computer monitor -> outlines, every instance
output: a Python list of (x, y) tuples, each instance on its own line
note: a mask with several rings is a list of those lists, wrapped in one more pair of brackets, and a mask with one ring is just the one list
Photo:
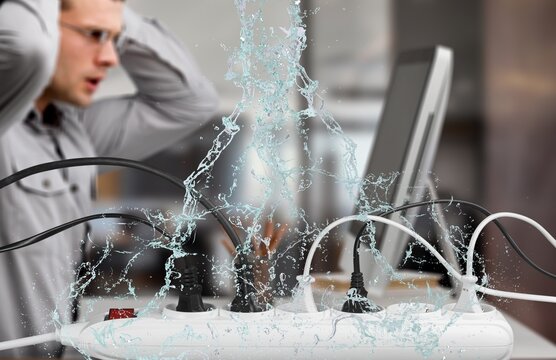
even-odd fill
[[(373, 188), (366, 189), (367, 198), (379, 197), (392, 206), (399, 206), (409, 202), (420, 201), (425, 196), (428, 177), (432, 168), (441, 132), (449, 95), (452, 75), (453, 61), (452, 51), (444, 46), (424, 49), (414, 50), (401, 53), (397, 59), (392, 75), (367, 169), (364, 175), (376, 178), (382, 175), (399, 174), (386, 192)], [(375, 236), (377, 246), (385, 260), (396, 270), (407, 247), (408, 237), (402, 232), (392, 227), (377, 225)], [(381, 268), (385, 265), (361, 250), (361, 269), (367, 282), (369, 293), (376, 296), (382, 294), (390, 280), (390, 275)], [(351, 228), (351, 233), (357, 233), (361, 227), (361, 223), (355, 223)], [(392, 214), (389, 218), (400, 223), (402, 214)], [(404, 217), (411, 220), (411, 213), (407, 212)], [(361, 209), (356, 209), (356, 213), (361, 213)]]

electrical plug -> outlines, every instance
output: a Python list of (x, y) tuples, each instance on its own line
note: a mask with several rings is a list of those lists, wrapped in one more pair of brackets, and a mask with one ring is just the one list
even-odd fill
[(182, 312), (202, 312), (213, 309), (213, 306), (209, 304), (205, 305), (202, 299), (202, 286), (199, 281), (198, 272), (196, 267), (188, 266), (181, 266), (180, 272), (181, 276), (178, 280), (178, 288), (180, 291), (178, 304), (175, 311)]
[[(308, 275), (306, 276), (300, 275), (296, 277), (298, 283), (293, 294), (293, 301), (292, 305), (295, 307), (298, 307), (297, 312), (318, 312), (318, 309), (314, 301), (314, 297), (312, 289), (312, 283), (316, 282), (312, 276)], [(300, 304), (295, 304), (295, 302), (303, 302)], [(302, 311), (299, 310), (302, 309)]]
[(367, 297), (368, 293), (364, 286), (363, 274), (360, 272), (353, 272), (351, 276), (350, 288), (347, 293), (347, 299), (344, 303), (342, 309), (343, 312), (354, 313), (364, 313), (377, 312), (381, 310), (381, 308), (375, 304), (370, 301)]
[(263, 311), (262, 307), (258, 303), (253, 285), (254, 281), (254, 277), (252, 271), (246, 268), (244, 260), (234, 264), (236, 276), (236, 295), (230, 305), (230, 310), (233, 312), (239, 312), (246, 313), (259, 312)]
[(460, 295), (456, 304), (453, 310), (457, 312), (474, 313), (479, 313), (483, 312), (478, 298), (476, 294), (476, 285), (478, 278), (475, 276), (470, 275), (462, 276), (462, 287)]

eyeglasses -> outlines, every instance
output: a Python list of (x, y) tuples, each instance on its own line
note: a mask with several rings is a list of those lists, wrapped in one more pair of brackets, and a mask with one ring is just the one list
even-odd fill
[(118, 35), (113, 35), (110, 31), (102, 29), (89, 29), (80, 27), (70, 24), (64, 22), (60, 22), (60, 25), (66, 28), (76, 32), (82, 35), (91, 41), (97, 44), (102, 45), (109, 41), (117, 43), (118, 39)]

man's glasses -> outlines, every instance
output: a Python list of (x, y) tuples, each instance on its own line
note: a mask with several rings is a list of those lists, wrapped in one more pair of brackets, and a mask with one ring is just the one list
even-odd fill
[(61, 26), (76, 32), (82, 35), (91, 41), (97, 44), (102, 45), (109, 41), (117, 43), (118, 39), (118, 35), (112, 35), (111, 31), (100, 29), (89, 29), (80, 27), (70, 24), (64, 22), (60, 22)]

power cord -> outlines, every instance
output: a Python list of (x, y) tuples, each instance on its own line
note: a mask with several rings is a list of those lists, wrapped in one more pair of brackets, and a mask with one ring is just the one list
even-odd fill
[(350, 215), (337, 220), (328, 225), (325, 229), (321, 231), (313, 243), (308, 253), (304, 269), (303, 275), (298, 278), (300, 284), (305, 284), (301, 289), (303, 296), (306, 308), (310, 312), (316, 312), (317, 308), (315, 304), (312, 292), (311, 279), (310, 273), (312, 261), (315, 253), (320, 244), (321, 240), (335, 227), (344, 223), (356, 220), (361, 221), (374, 221), (395, 227), (413, 237), (418, 241), (433, 254), (448, 271), (451, 275), (460, 280), (462, 275), (457, 272), (442, 256), (434, 247), (418, 234), (414, 231), (404, 226), (389, 219), (374, 215)]
[[(41, 164), (24, 169), (0, 180), (0, 189), (29, 176), (39, 173), (64, 168), (86, 166), (114, 166), (130, 168), (150, 173), (164, 179), (183, 190), (188, 190), (180, 179), (154, 168), (148, 166), (140, 162), (127, 159), (107, 157), (92, 157), (90, 158), (79, 158), (62, 160)], [(242, 243), (232, 226), (229, 220), (220, 212), (216, 206), (194, 189), (189, 189), (198, 201), (202, 205), (216, 218), (237, 249), (242, 248)], [(239, 253), (237, 260), (241, 265), (236, 276), (239, 282), (254, 278), (250, 272), (251, 267), (245, 254)], [(246, 309), (232, 306), (231, 311), (244, 311)], [(262, 309), (259, 305), (255, 303), (248, 308), (255, 309)], [(241, 288), (252, 287), (250, 284), (242, 284)], [(236, 297), (243, 297), (245, 294), (236, 294)], [(248, 301), (256, 301), (253, 295)]]
[[(337, 220), (330, 224), (318, 235), (309, 251), (304, 269), (303, 275), (298, 277), (298, 281), (300, 285), (300, 291), (304, 300), (306, 310), (310, 312), (316, 312), (317, 310), (312, 291), (312, 285), (313, 279), (310, 274), (312, 260), (316, 251), (319, 247), (321, 241), (331, 229), (343, 223), (356, 220), (361, 221), (373, 221), (396, 227), (400, 230), (411, 236), (419, 242), (434, 255), (450, 274), (463, 284), (463, 290), (459, 300), (454, 309), (463, 312), (479, 312), (481, 311), (475, 291), (496, 296), (509, 298), (543, 302), (556, 303), (556, 297), (540, 295), (500, 291), (477, 285), (477, 278), (473, 276), (472, 272), (468, 271), (465, 276), (461, 274), (451, 266), (431, 244), (414, 231), (389, 219), (380, 217), (375, 215), (352, 215)], [(511, 213), (498, 213), (490, 216), (481, 223), (474, 232), (472, 238), (472, 242), (468, 251), (468, 259), (467, 270), (472, 269), (472, 265), (469, 264), (469, 258), (473, 258), (474, 245), (484, 226), (489, 222), (501, 217), (513, 217), (528, 222), (534, 226), (556, 247), (556, 240), (541, 226), (533, 220), (522, 215)]]
[[(53, 236), (65, 230), (91, 220), (116, 218), (130, 220), (147, 225), (151, 227), (170, 241), (173, 237), (162, 229), (143, 218), (134, 215), (122, 213), (100, 213), (76, 219), (20, 241), (0, 247), (0, 253), (7, 252), (23, 248), (37, 243)], [(178, 280), (179, 300), (176, 311), (185, 312), (194, 312), (205, 311), (211, 308), (210, 306), (205, 306), (202, 299), (202, 288), (199, 282), (197, 268), (187, 266), (185, 258), (176, 259), (179, 270), (181, 276)]]
[[(354, 245), (353, 256), (353, 271), (351, 276), (350, 289), (348, 292), (348, 298), (345, 303), (342, 310), (346, 312), (357, 313), (374, 311), (378, 311), (376, 306), (370, 302), (366, 296), (367, 292), (364, 286), (363, 275), (360, 269), (360, 251), (361, 239), (369, 224), (367, 223), (362, 227), (357, 235)], [(477, 204), (463, 200), (449, 199), (438, 199), (403, 205), (385, 212), (380, 213), (379, 217), (385, 217), (394, 213), (412, 208), (423, 206), (428, 206), (438, 204), (450, 204), (454, 203), (466, 206), (478, 211), (487, 217), (493, 215), (487, 209)], [(524, 253), (498, 220), (493, 220), (511, 246), (524, 261), (538, 271), (552, 279), (556, 279), (556, 275), (540, 267)]]
[(87, 216), (77, 219), (68, 222), (27, 238), (4, 246), (0, 247), (0, 253), (7, 252), (23, 248), (35, 244), (70, 228), (91, 220), (115, 218), (130, 220), (144, 224), (153, 228), (163, 236), (172, 240), (172, 236), (157, 226), (145, 219), (134, 215), (121, 213), (101, 213)]
[[(477, 227), (473, 234), (468, 248), (467, 257), (467, 264), (466, 271), (467, 275), (472, 276), (473, 266), (473, 255), (476, 243), (484, 227), (490, 222), (496, 222), (496, 219), (501, 218), (514, 218), (525, 222), (535, 227), (556, 249), (556, 239), (544, 228), (536, 221), (523, 215), (509, 212), (503, 212), (499, 213), (493, 214), (483, 220)], [(555, 297), (542, 295), (518, 293), (502, 291), (479, 286), (477, 290), (485, 294), (501, 297), (506, 297), (515, 299), (544, 302), (556, 302)]]
[[(127, 159), (107, 157), (91, 157), (89, 158), (79, 158), (62, 160), (41, 164), (24, 169), (0, 180), (0, 189), (29, 176), (39, 173), (64, 168), (87, 166), (113, 166), (131, 168), (149, 173), (164, 179), (183, 190), (188, 190), (180, 179), (164, 172), (146, 165), (140, 162)], [(224, 229), (224, 230), (236, 247), (242, 246), (241, 241), (230, 223), (215, 206), (207, 199), (194, 189), (190, 189), (197, 200), (214, 216)]]
[[(480, 212), (486, 216), (490, 216), (493, 214), (483, 207), (477, 204), (463, 200), (447, 199), (439, 199), (407, 204), (381, 213), (377, 216), (385, 217), (394, 213), (412, 208), (438, 204), (451, 204), (453, 203), (465, 205)], [(544, 269), (539, 266), (523, 252), (512, 237), (507, 232), (500, 222), (497, 219), (492, 222), (494, 222), (510, 245), (523, 260), (538, 271), (547, 276), (553, 279), (556, 279), (556, 275)], [(359, 250), (361, 243), (361, 238), (363, 235), (369, 224), (367, 222), (361, 229), (357, 235), (354, 245), (353, 258), (353, 262), (354, 272), (360, 272), (360, 257)], [(371, 215), (377, 215), (377, 213), (371, 213)]]
[(54, 341), (60, 341), (59, 337), (57, 333), (49, 333), (45, 334), (23, 338), (18, 339), (14, 340), (0, 342), (0, 351), (16, 348), (34, 345)]

